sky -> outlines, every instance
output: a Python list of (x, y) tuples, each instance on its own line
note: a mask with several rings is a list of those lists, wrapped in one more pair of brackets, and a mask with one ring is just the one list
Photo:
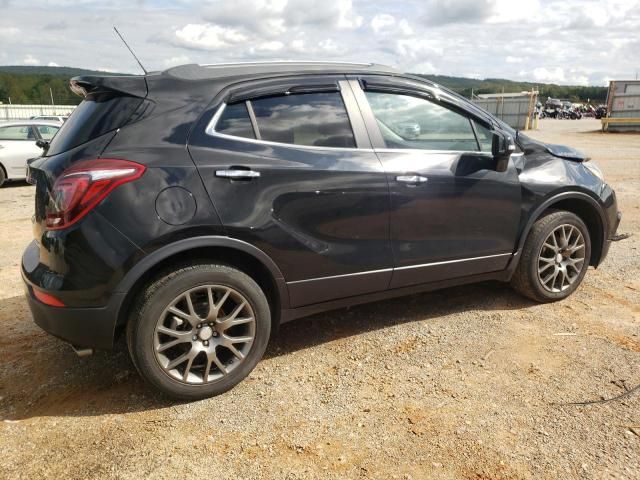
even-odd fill
[(422, 0), (418, 1), (338, 0), (113, 0), (62, 0), (46, 1), (0, 0), (0, 65), (38, 65), (67, 66), (139, 74), (139, 68), (113, 31), (112, 26), (117, 26), (148, 70), (161, 70), (184, 63), (210, 63), (264, 60), (329, 60), (383, 63), (408, 72), (579, 85), (606, 85), (609, 79), (633, 79), (640, 70), (640, 0)]

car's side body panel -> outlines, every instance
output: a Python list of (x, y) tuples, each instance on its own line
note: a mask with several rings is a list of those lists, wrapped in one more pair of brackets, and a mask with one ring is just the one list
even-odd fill
[[(305, 79), (259, 82), (237, 86), (216, 101), (202, 118), (189, 139), (189, 150), (200, 172), (206, 188), (218, 210), (228, 235), (253, 244), (265, 252), (279, 265), (288, 284), (291, 305), (295, 306), (387, 289), (391, 277), (392, 257), (389, 241), (389, 198), (387, 180), (380, 161), (371, 149), (311, 147), (289, 144), (251, 140), (206, 132), (212, 119), (217, 120), (210, 114), (224, 108), (222, 102), (264, 93), (274, 87), (274, 93), (298, 88), (308, 92), (323, 86), (338, 85), (343, 76), (315, 76)], [(252, 179), (235, 180), (219, 176), (217, 172), (239, 169), (258, 172), (260, 176)], [(355, 282), (347, 275), (365, 273)], [(358, 144), (369, 140), (358, 138)]]

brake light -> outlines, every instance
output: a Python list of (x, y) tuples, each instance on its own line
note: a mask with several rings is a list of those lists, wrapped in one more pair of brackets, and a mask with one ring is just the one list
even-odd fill
[(119, 159), (98, 159), (79, 162), (63, 172), (55, 182), (51, 194), (51, 200), (46, 216), (46, 227), (51, 230), (57, 230), (66, 228), (72, 225), (82, 218), (104, 199), (110, 192), (120, 185), (133, 181), (141, 177), (146, 168), (142, 165), (131, 161)]
[(65, 307), (65, 304), (54, 296), (34, 288), (33, 291), (34, 297), (41, 302), (47, 305), (55, 307)]

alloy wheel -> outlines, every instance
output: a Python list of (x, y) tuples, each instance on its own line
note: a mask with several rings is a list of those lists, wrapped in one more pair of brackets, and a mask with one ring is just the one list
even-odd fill
[(576, 282), (585, 266), (585, 241), (583, 235), (577, 227), (569, 224), (564, 224), (555, 228), (544, 241), (539, 254), (537, 265), (538, 278), (544, 288), (553, 293), (563, 292)]
[(256, 333), (256, 322), (253, 310), (248, 300), (239, 292), (229, 287), (221, 285), (203, 285), (191, 289), (177, 296), (164, 310), (157, 322), (154, 333), (154, 348), (155, 358), (166, 374), (178, 381), (189, 384), (208, 384), (222, 379), (241, 364), (249, 352), (254, 341)]

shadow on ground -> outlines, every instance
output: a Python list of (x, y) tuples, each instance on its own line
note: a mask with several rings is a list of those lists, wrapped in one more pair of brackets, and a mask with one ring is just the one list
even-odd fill
[[(155, 392), (141, 380), (132, 364), (123, 341), (119, 340), (113, 352), (97, 352), (88, 358), (78, 358), (65, 343), (46, 334), (34, 325), (22, 297), (15, 297), (0, 302), (0, 325), (15, 325), (0, 342), (0, 358), (4, 358), (0, 370), (0, 418), (7, 420), (19, 420), (45, 416), (90, 416), (106, 414), (119, 414), (166, 408), (177, 404)], [(532, 305), (529, 301), (515, 294), (504, 284), (490, 282), (415, 295), (324, 313), (282, 325), (278, 334), (270, 343), (264, 358), (273, 358), (336, 340), (411, 322), (422, 321), (470, 310), (483, 311), (519, 309)]]

